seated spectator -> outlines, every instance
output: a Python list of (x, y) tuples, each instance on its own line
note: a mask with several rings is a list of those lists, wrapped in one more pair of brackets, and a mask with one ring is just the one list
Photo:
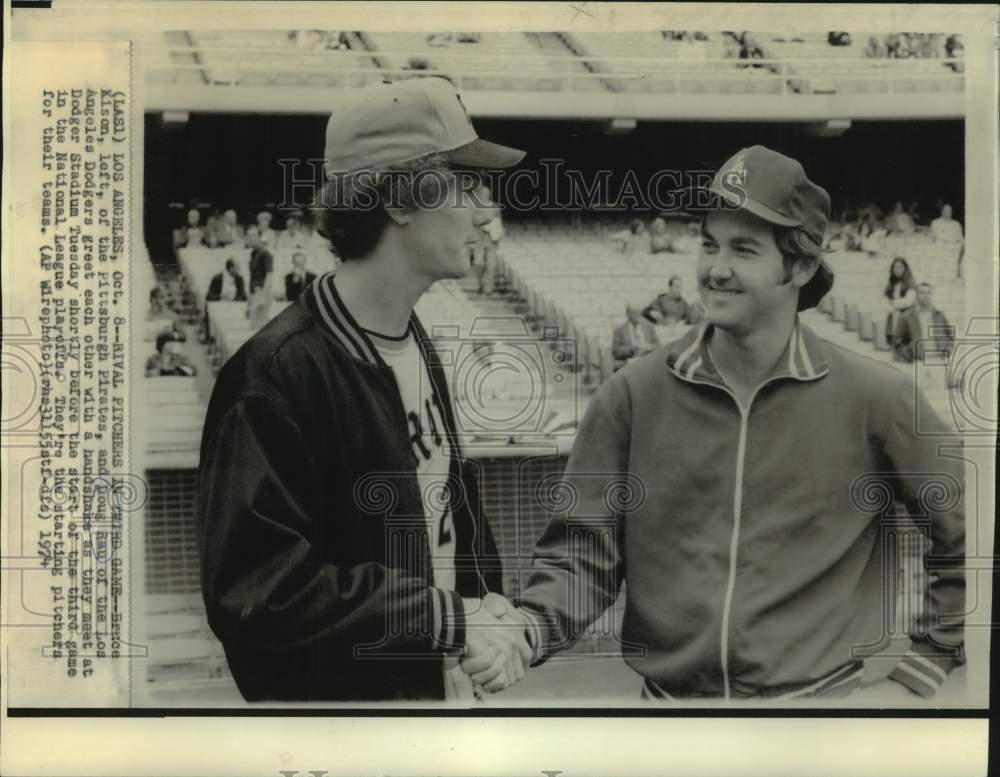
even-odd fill
[(924, 226), (926, 225), (922, 216), (919, 211), (919, 203), (915, 200), (910, 203), (907, 212), (915, 226), (919, 225)]
[(917, 285), (915, 304), (899, 316), (892, 343), (896, 360), (909, 363), (924, 359), (928, 353), (937, 353), (947, 358), (953, 349), (955, 342), (954, 328), (950, 325), (944, 314), (933, 305), (932, 296), (933, 289), (929, 283), (924, 282)]
[(275, 248), (279, 250), (292, 250), (308, 248), (310, 236), (301, 227), (301, 213), (293, 212), (287, 216), (284, 230), (278, 235)]
[(243, 301), (247, 299), (244, 279), (240, 272), (234, 259), (228, 258), (225, 264), (225, 270), (215, 275), (210, 282), (206, 296), (206, 301)]
[(205, 234), (200, 222), (200, 212), (195, 208), (188, 210), (187, 217), (187, 221), (180, 233), (180, 238), (178, 242), (178, 247), (191, 247), (203, 244)]
[(348, 50), (351, 48), (349, 36), (346, 32), (342, 31), (332, 32), (327, 34), (325, 45), (326, 50)]
[(302, 293), (316, 278), (315, 274), (306, 270), (306, 256), (302, 253), (295, 253), (292, 258), (293, 269), (284, 277), (285, 293), (285, 298), (290, 302), (294, 302), (298, 300)]
[(668, 291), (660, 294), (648, 305), (642, 311), (642, 315), (651, 322), (657, 325), (672, 327), (677, 324), (691, 325), (700, 322), (704, 315), (704, 311), (700, 304), (690, 304), (683, 298), (682, 287), (683, 283), (681, 278), (675, 275), (670, 278), (668, 285)]
[(614, 233), (609, 236), (609, 240), (618, 245), (619, 249), (622, 253), (630, 253), (636, 244), (643, 243), (648, 243), (648, 236), (642, 221), (639, 219), (634, 219), (630, 224), (628, 228)]
[(167, 305), (163, 289), (157, 285), (150, 290), (149, 299), (149, 308), (146, 313), (145, 319), (144, 340), (153, 343), (158, 335), (172, 330), (178, 326), (176, 314)]
[(223, 213), (221, 219), (217, 222), (215, 232), (216, 236), (216, 240), (219, 246), (227, 246), (235, 242), (240, 242), (243, 238), (243, 229), (238, 223), (236, 211), (229, 209)]
[(658, 217), (651, 222), (649, 230), (650, 249), (650, 253), (673, 252), (673, 242), (668, 230), (666, 221), (662, 217)]
[(258, 236), (260, 242), (264, 247), (271, 248), (275, 246), (277, 236), (275, 232), (271, 227), (272, 219), (272, 214), (267, 211), (262, 211), (257, 214), (256, 220)]
[(962, 225), (956, 220), (952, 218), (952, 207), (948, 204), (944, 204), (941, 209), (941, 213), (940, 217), (933, 220), (930, 225), (931, 236), (934, 241), (947, 244), (958, 244), (964, 242)]
[(896, 257), (891, 265), (889, 277), (884, 293), (887, 302), (888, 310), (886, 325), (886, 341), (889, 346), (893, 345), (896, 328), (901, 315), (907, 311), (916, 302), (916, 282), (906, 260), (901, 257)]
[(870, 58), (885, 58), (887, 55), (887, 50), (884, 42), (878, 35), (870, 35), (864, 50), (864, 56)]
[(617, 371), (626, 365), (631, 360), (643, 356), (658, 347), (660, 343), (655, 330), (648, 320), (643, 319), (638, 306), (629, 304), (626, 308), (627, 320), (614, 329), (611, 349), (614, 360), (613, 370)]
[(848, 46), (852, 44), (850, 32), (834, 31), (829, 32), (827, 41), (830, 46)]
[(889, 232), (895, 234), (901, 234), (906, 235), (913, 234), (915, 227), (913, 220), (909, 214), (903, 209), (903, 205), (901, 201), (897, 201), (895, 205), (893, 213), (889, 216)]
[[(944, 48), (947, 58), (955, 60), (961, 60), (964, 56), (964, 46), (960, 35), (950, 35), (946, 41)], [(964, 72), (964, 63), (958, 61), (948, 62), (948, 67), (957, 72)]]
[(449, 32), (436, 32), (428, 35), (426, 39), (427, 45), (434, 47), (444, 47), (449, 46), (452, 42), (452, 34)]
[(180, 346), (184, 339), (179, 333), (172, 331), (158, 335), (156, 342), (157, 353), (149, 357), (146, 363), (145, 370), (146, 377), (165, 376), (193, 376), (197, 374), (197, 370), (183, 353)]

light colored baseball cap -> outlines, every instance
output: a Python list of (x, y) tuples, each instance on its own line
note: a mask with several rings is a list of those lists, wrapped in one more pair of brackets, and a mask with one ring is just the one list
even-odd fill
[(455, 87), (446, 79), (439, 77), (423, 77), (397, 82), (376, 84), (349, 92), (333, 110), (326, 127), (325, 174), (328, 179), (338, 174), (381, 169), (436, 153), (443, 154), (450, 163), (460, 167), (491, 168), (511, 168), (523, 159), (526, 152), (480, 139), (473, 128), (469, 115)]

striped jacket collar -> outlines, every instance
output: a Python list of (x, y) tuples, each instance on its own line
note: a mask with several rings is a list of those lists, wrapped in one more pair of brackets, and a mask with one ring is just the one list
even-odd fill
[[(334, 271), (325, 274), (312, 283), (303, 295), (307, 307), (311, 312), (354, 358), (374, 366), (387, 367), (386, 363), (366, 331), (356, 321), (344, 303), (336, 289), (334, 282)], [(411, 312), (409, 326), (409, 330), (413, 332), (426, 360), (428, 356), (428, 337), (416, 314)]]
[[(690, 330), (668, 347), (666, 364), (676, 377), (689, 382), (707, 382), (725, 386), (724, 381), (712, 360), (708, 345), (712, 326), (706, 321)], [(810, 381), (823, 377), (830, 369), (823, 354), (818, 339), (813, 332), (797, 318), (789, 341), (768, 380), (784, 377), (801, 381)]]

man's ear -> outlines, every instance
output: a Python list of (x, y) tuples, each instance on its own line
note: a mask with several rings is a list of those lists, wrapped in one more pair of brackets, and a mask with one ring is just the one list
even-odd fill
[(798, 289), (800, 289), (809, 283), (818, 270), (819, 264), (819, 259), (812, 257), (798, 257), (792, 266), (792, 272), (791, 283)]

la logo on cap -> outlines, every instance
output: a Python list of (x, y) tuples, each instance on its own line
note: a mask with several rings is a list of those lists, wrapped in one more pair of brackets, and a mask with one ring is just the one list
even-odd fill
[(733, 162), (729, 169), (723, 174), (727, 177), (734, 176), (738, 176), (739, 181), (743, 182), (745, 176), (746, 170), (744, 158), (742, 154), (739, 154), (733, 161)]
[[(737, 184), (744, 185), (746, 182), (746, 168), (744, 158), (742, 154), (738, 154), (733, 160), (729, 168), (719, 176), (720, 180), (732, 184)], [(723, 187), (722, 195), (726, 200), (732, 204), (740, 204), (740, 198), (737, 194), (728, 190)]]

